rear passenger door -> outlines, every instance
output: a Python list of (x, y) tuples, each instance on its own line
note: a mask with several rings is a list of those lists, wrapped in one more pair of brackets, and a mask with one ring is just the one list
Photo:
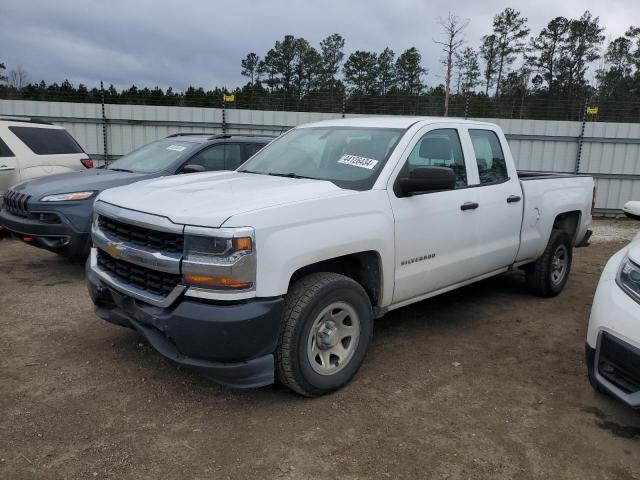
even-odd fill
[(520, 242), (520, 234), (524, 200), (514, 164), (512, 159), (506, 157), (510, 151), (503, 136), (491, 128), (472, 127), (462, 129), (463, 138), (470, 143), (470, 150), (473, 156), (473, 167), (477, 172), (478, 183), (470, 188), (474, 191), (474, 198), (478, 205), (473, 220), (478, 253), (473, 262), (473, 270), (479, 275), (497, 270), (512, 264), (515, 260)]

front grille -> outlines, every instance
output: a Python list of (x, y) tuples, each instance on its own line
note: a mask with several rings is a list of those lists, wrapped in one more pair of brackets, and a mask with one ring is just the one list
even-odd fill
[(600, 374), (619, 388), (628, 393), (634, 393), (640, 391), (640, 350), (603, 331), (600, 343), (600, 348), (598, 368)]
[(99, 228), (104, 232), (120, 240), (144, 247), (148, 247), (154, 250), (172, 253), (182, 253), (184, 240), (182, 235), (154, 230), (125, 223), (100, 215), (98, 219)]
[(167, 296), (180, 282), (180, 276), (175, 274), (166, 273), (153, 270), (143, 267), (118, 259), (113, 258), (98, 248), (97, 253), (97, 264), (99, 268), (117, 278), (120, 282), (159, 296)]
[(30, 195), (22, 194), (12, 190), (6, 192), (3, 200), (4, 206), (8, 212), (18, 216), (25, 217), (29, 217), (29, 207), (28, 203), (31, 197)]

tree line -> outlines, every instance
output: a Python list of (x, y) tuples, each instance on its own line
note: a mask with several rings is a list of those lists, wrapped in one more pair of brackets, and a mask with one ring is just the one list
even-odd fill
[[(470, 21), (451, 13), (447, 17), (438, 19), (439, 31), (434, 41), (441, 49), (440, 63), (442, 70), (434, 75), (425, 68), (421, 52), (413, 45), (397, 54), (388, 47), (380, 51), (357, 50), (346, 55), (344, 37), (337, 33), (328, 36), (314, 46), (304, 38), (286, 35), (265, 52), (249, 52), (240, 62), (240, 74), (248, 79), (246, 85), (230, 90), (219, 88), (209, 90), (193, 87), (181, 91), (132, 87), (118, 91), (111, 85), (103, 90), (64, 82), (51, 84), (26, 82), (26, 73), (14, 70), (3, 75), (4, 65), (0, 64), (0, 95), (4, 98), (17, 97), (49, 100), (100, 101), (103, 96), (107, 103), (133, 103), (220, 106), (223, 94), (235, 93), (235, 102), (227, 107), (243, 108), (370, 113), (390, 113), (486, 116), (508, 116), (524, 118), (560, 118), (574, 119), (583, 114), (585, 102), (602, 107), (599, 114), (615, 120), (640, 121), (640, 27), (630, 26), (624, 35), (605, 43), (604, 25), (587, 10), (578, 18), (555, 17), (538, 32), (531, 32), (527, 18), (513, 8), (507, 8), (494, 16), (491, 25), (474, 46), (464, 35)], [(429, 81), (432, 77), (443, 78), (442, 82)]]

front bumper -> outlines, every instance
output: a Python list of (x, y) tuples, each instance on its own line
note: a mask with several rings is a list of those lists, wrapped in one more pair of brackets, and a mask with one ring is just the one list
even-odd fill
[(178, 363), (194, 368), (218, 383), (235, 388), (250, 388), (264, 386), (274, 382), (274, 353), (277, 344), (284, 303), (283, 298), (259, 299), (228, 304), (212, 303), (183, 298), (170, 307), (162, 308), (145, 303), (118, 292), (104, 284), (88, 266), (86, 271), (89, 290), (96, 314), (105, 320), (115, 324), (136, 329), (162, 355)]
[[(595, 295), (590, 318), (586, 346), (586, 360), (590, 379), (599, 387), (633, 408), (640, 408), (640, 306), (622, 290), (605, 270)], [(618, 262), (613, 262), (611, 270), (616, 266)]]
[(597, 347), (593, 348), (586, 344), (586, 359), (589, 377), (596, 385), (632, 408), (640, 408), (640, 350), (607, 332), (601, 332), (598, 341)]
[(69, 258), (86, 256), (92, 243), (89, 231), (83, 231), (76, 229), (72, 223), (63, 215), (56, 212), (42, 212), (46, 213), (54, 213), (58, 215), (59, 223), (46, 223), (31, 217), (23, 217), (12, 214), (3, 208), (0, 212), (0, 225), (19, 238), (24, 239), (29, 238), (28, 243), (37, 247), (55, 252)]

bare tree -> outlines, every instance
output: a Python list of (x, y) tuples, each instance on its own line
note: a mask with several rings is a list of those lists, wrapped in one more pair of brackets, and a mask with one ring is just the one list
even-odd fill
[(9, 86), (14, 88), (19, 91), (20, 90), (27, 85), (28, 81), (28, 76), (26, 70), (21, 66), (23, 65), (18, 65), (16, 69), (11, 70), (9, 73), (9, 77), (8, 82)]
[(438, 17), (438, 23), (442, 29), (445, 40), (441, 41), (434, 40), (434, 43), (442, 46), (442, 51), (444, 55), (441, 61), (445, 68), (445, 93), (444, 116), (448, 116), (450, 91), (452, 77), (454, 65), (454, 58), (457, 51), (464, 43), (463, 32), (469, 23), (469, 19), (462, 20), (455, 14), (449, 13), (447, 18)]

